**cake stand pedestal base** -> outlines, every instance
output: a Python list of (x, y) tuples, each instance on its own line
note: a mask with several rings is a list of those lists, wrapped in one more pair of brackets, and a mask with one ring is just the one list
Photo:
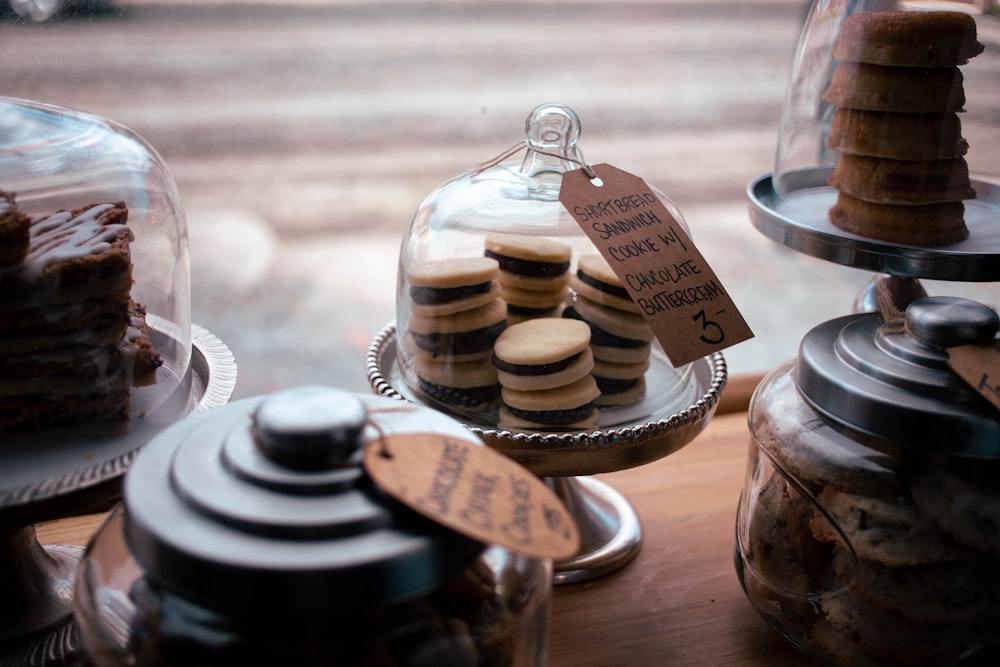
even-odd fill
[(45, 548), (37, 541), (34, 526), (0, 529), (0, 633), (0, 667), (49, 667), (78, 664), (79, 643), (73, 622), (73, 587), (76, 568), (85, 551), (82, 547), (67, 545), (51, 545)]
[(563, 502), (576, 521), (581, 539), (581, 547), (577, 555), (571, 558), (553, 562), (553, 582), (558, 585), (584, 582), (602, 577), (623, 567), (637, 555), (641, 547), (642, 537), (640, 520), (635, 510), (623, 495), (608, 484), (590, 477), (557, 477), (544, 480)]

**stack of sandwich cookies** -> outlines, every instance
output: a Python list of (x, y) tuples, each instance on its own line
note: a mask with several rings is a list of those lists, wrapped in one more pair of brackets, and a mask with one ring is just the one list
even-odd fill
[(975, 197), (964, 156), (969, 146), (962, 136), (959, 115), (965, 103), (963, 78), (959, 67), (984, 50), (976, 38), (976, 22), (966, 13), (945, 11), (913, 12), (860, 12), (846, 18), (834, 47), (834, 56), (839, 62), (823, 98), (836, 108), (827, 144), (841, 154), (829, 181), (838, 191), (838, 200), (830, 210), (830, 222), (845, 231), (880, 240), (924, 246), (945, 245), (963, 240), (968, 234), (963, 201)]
[[(131, 232), (127, 224), (128, 211), (123, 203), (109, 203), (30, 217), (26, 247), (3, 255), (20, 257), (0, 264), (0, 432), (38, 432), (85, 424), (89, 433), (126, 429), (131, 415), (131, 388), (153, 384), (162, 360), (149, 339), (144, 307), (132, 300)], [(4, 226), (17, 217), (13, 196), (2, 197)], [(4, 246), (12, 238), (5, 235)]]
[(497, 280), (499, 269), (497, 261), (483, 257), (470, 257), (427, 261), (415, 264), (408, 272), (411, 313), (409, 324), (409, 358), (422, 390), (428, 395), (451, 405), (472, 407), (495, 400), (498, 393), (497, 375), (491, 360), (493, 344), (506, 326), (506, 306), (501, 298)]
[(486, 237), (484, 255), (498, 261), (500, 270), (499, 281), (502, 297), (507, 304), (509, 323), (513, 324), (533, 318), (558, 316), (568, 296), (567, 288), (571, 255), (570, 247), (560, 242), (537, 237), (502, 234), (496, 234)]
[(581, 320), (588, 324), (591, 331), (591, 349), (596, 362), (592, 373), (602, 394), (596, 402), (601, 406), (622, 406), (642, 400), (646, 390), (645, 373), (649, 366), (651, 347), (654, 334), (618, 277), (600, 254), (593, 253), (580, 256), (576, 274), (570, 278), (570, 286), (576, 293), (575, 304), (564, 312), (564, 317)]
[(589, 346), (591, 329), (583, 322), (558, 318), (537, 318), (510, 326), (496, 341), (493, 357), (501, 387), (502, 402), (498, 426), (505, 429), (577, 431), (596, 427), (597, 409), (594, 402), (601, 394), (591, 374), (594, 362)]

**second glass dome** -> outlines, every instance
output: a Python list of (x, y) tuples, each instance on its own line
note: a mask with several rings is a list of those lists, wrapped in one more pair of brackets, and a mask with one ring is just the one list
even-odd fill
[(88, 113), (21, 99), (0, 98), (0, 229), (3, 233), (0, 271), (0, 435), (7, 444), (22, 437), (31, 441), (123, 436), (142, 443), (143, 433), (157, 430), (190, 410), (192, 345), (187, 227), (177, 188), (159, 154), (140, 137), (118, 123)]
[(993, 89), (1000, 66), (1000, 53), (982, 44), (1000, 30), (1000, 18), (977, 11), (974, 4), (883, 0), (815, 0), (801, 35), (782, 114), (774, 173), (774, 189), (787, 200), (806, 194), (813, 198), (788, 213), (819, 228), (889, 243), (928, 247), (994, 247), (1000, 235), (998, 196), (1000, 189), (1000, 144), (996, 124), (1000, 107)]

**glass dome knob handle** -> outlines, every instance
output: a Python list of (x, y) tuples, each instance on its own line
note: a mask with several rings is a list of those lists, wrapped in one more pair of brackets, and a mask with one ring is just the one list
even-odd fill
[(576, 113), (568, 107), (560, 104), (551, 103), (540, 105), (534, 108), (526, 120), (525, 127), (528, 144), (534, 148), (563, 149), (574, 147), (579, 139), (581, 128), (580, 120)]
[(945, 348), (968, 344), (987, 343), (993, 340), (1000, 328), (1000, 316), (991, 308), (976, 301), (957, 297), (928, 297), (914, 302), (906, 309), (906, 325), (911, 334), (929, 343)]
[(360, 446), (360, 436), (367, 422), (367, 413), (364, 403), (353, 393), (333, 388), (306, 385), (273, 394), (262, 401), (253, 415), (253, 435), (256, 446), (273, 462), (296, 470), (313, 471), (328, 469), (350, 463)]

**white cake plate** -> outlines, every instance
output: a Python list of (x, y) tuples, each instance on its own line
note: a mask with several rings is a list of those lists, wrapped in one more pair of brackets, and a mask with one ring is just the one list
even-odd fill
[(927, 247), (890, 243), (858, 236), (835, 227), (829, 220), (828, 211), (836, 200), (837, 191), (826, 184), (833, 168), (817, 167), (782, 176), (783, 188), (779, 191), (772, 175), (766, 174), (751, 180), (746, 187), (752, 225), (763, 235), (800, 253), (846, 266), (871, 270), (878, 274), (857, 299), (857, 310), (875, 310), (874, 290), (886, 287), (900, 311), (913, 300), (927, 295), (919, 279), (961, 282), (1000, 282), (1000, 186), (973, 178), (976, 197), (965, 202), (965, 221), (970, 233), (967, 239), (947, 246)]

